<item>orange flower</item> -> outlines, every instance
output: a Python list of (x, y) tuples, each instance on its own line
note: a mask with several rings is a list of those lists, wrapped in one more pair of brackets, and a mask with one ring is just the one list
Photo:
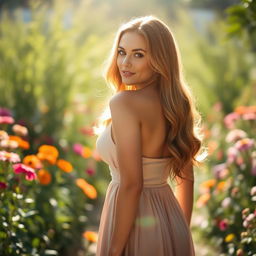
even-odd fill
[(227, 183), (226, 185), (226, 181), (222, 181), (218, 183), (216, 189), (218, 191), (223, 191), (226, 187)]
[(94, 149), (92, 153), (92, 157), (97, 161), (101, 161), (101, 158), (96, 149)]
[(9, 135), (9, 140), (16, 141), (19, 143), (22, 139), (21, 137), (12, 135)]
[(245, 106), (239, 106), (235, 108), (235, 112), (239, 114), (243, 114), (247, 112), (247, 107)]
[(57, 158), (51, 155), (44, 154), (39, 152), (38, 154), (37, 152), (37, 157), (42, 161), (46, 161), (51, 164), (53, 165), (55, 164), (57, 159), (55, 159)]
[(216, 180), (214, 179), (210, 179), (206, 181), (205, 181), (199, 185), (201, 186), (199, 187), (209, 189), (215, 186), (216, 182)]
[(59, 153), (56, 147), (49, 145), (41, 145), (38, 150), (41, 153), (51, 155), (55, 157), (56, 158), (58, 157)]
[(210, 130), (206, 128), (202, 131), (204, 135), (204, 139), (210, 138), (211, 134), (211, 130)]
[(62, 170), (65, 172), (71, 172), (73, 170), (73, 166), (67, 161), (63, 159), (59, 159), (57, 162), (57, 166)]
[(213, 153), (218, 147), (218, 145), (217, 141), (212, 140), (208, 142), (208, 151), (209, 155)]
[(54, 164), (56, 163), (57, 158), (59, 154), (58, 149), (57, 151), (56, 147), (49, 145), (43, 145), (39, 147), (39, 152), (37, 153), (37, 157), (42, 161), (46, 161), (53, 165)]
[(22, 139), (21, 137), (17, 136), (10, 135), (9, 138), (9, 140), (14, 141), (16, 141), (17, 142), (19, 147), (25, 149), (29, 149), (30, 146), (28, 142)]
[(198, 199), (196, 203), (197, 207), (199, 208), (203, 206), (208, 202), (211, 197), (210, 193), (206, 193), (202, 195), (198, 198)]
[(23, 160), (23, 164), (24, 164), (30, 167), (35, 169), (39, 169), (42, 168), (42, 164), (39, 158), (35, 155), (27, 155)]
[(90, 231), (86, 231), (83, 233), (83, 237), (85, 238), (90, 242), (97, 242), (98, 238), (98, 234), (96, 232)]
[(235, 108), (235, 112), (239, 114), (254, 113), (256, 112), (256, 106), (239, 106)]
[(82, 155), (84, 158), (88, 158), (91, 157), (92, 153), (91, 149), (88, 147), (84, 147), (82, 151)]
[(52, 178), (50, 173), (46, 170), (44, 169), (42, 169), (38, 171), (37, 174), (39, 182), (43, 185), (47, 185), (51, 182)]
[(22, 139), (19, 146), (24, 149), (29, 149), (30, 147), (29, 143), (27, 141), (23, 140)]
[(81, 178), (77, 178), (79, 179), (76, 179), (76, 185), (82, 189), (83, 191), (89, 198), (94, 199), (97, 197), (97, 192), (95, 188), (90, 184), (85, 181), (85, 180)]

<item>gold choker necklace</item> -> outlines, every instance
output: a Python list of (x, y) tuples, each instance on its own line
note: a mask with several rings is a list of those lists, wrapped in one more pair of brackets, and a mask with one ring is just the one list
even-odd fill
[(142, 90), (147, 87), (153, 84), (151, 83), (147, 85), (142, 88), (136, 88), (136, 86), (134, 85), (129, 85), (125, 86), (127, 87), (127, 90)]

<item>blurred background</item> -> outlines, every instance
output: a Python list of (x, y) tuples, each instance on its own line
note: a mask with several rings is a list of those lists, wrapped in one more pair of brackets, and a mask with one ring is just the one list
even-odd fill
[(197, 255), (256, 255), (256, 152), (255, 148), (256, 116), (256, 0), (143, 0), (139, 1), (107, 0), (0, 0), (0, 187), (0, 255), (55, 255), (66, 256), (95, 255), (99, 220), (107, 186), (111, 179), (107, 165), (102, 162), (95, 149), (96, 136), (92, 129), (113, 93), (104, 80), (102, 74), (104, 61), (108, 56), (116, 32), (120, 25), (136, 16), (155, 15), (165, 22), (172, 30), (180, 48), (185, 77), (195, 96), (198, 108), (203, 118), (204, 144), (209, 150), (209, 157), (202, 166), (195, 168), (195, 201), (191, 226)]

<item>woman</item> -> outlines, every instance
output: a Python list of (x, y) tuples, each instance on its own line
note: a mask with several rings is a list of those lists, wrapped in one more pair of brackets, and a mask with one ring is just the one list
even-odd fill
[[(119, 28), (107, 68), (106, 79), (113, 87), (115, 92), (109, 102), (109, 106), (111, 117), (103, 122), (108, 126), (97, 139), (96, 144), (97, 151), (103, 160), (108, 163), (112, 179), (108, 187), (100, 221), (99, 234), (96, 256), (190, 256), (195, 255), (192, 237), (189, 229), (193, 204), (193, 188), (194, 180), (193, 165), (199, 163), (196, 158), (201, 147), (201, 137), (199, 133), (200, 116), (195, 108), (189, 88), (183, 80), (176, 44), (169, 28), (160, 20), (152, 16), (147, 16), (134, 19)], [(176, 197), (167, 181), (169, 176), (177, 182)]]

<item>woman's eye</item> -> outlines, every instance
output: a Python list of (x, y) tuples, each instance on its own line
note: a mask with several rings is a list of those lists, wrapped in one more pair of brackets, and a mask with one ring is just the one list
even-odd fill
[(135, 53), (135, 56), (141, 58), (144, 56), (143, 54), (139, 53)]
[[(137, 52), (133, 55), (136, 57), (140, 58), (144, 57), (144, 55), (138, 52)], [(123, 50), (118, 50), (118, 55), (122, 55), (122, 56), (126, 54)]]
[(123, 50), (118, 50), (118, 54), (120, 55), (124, 55), (125, 54)]

